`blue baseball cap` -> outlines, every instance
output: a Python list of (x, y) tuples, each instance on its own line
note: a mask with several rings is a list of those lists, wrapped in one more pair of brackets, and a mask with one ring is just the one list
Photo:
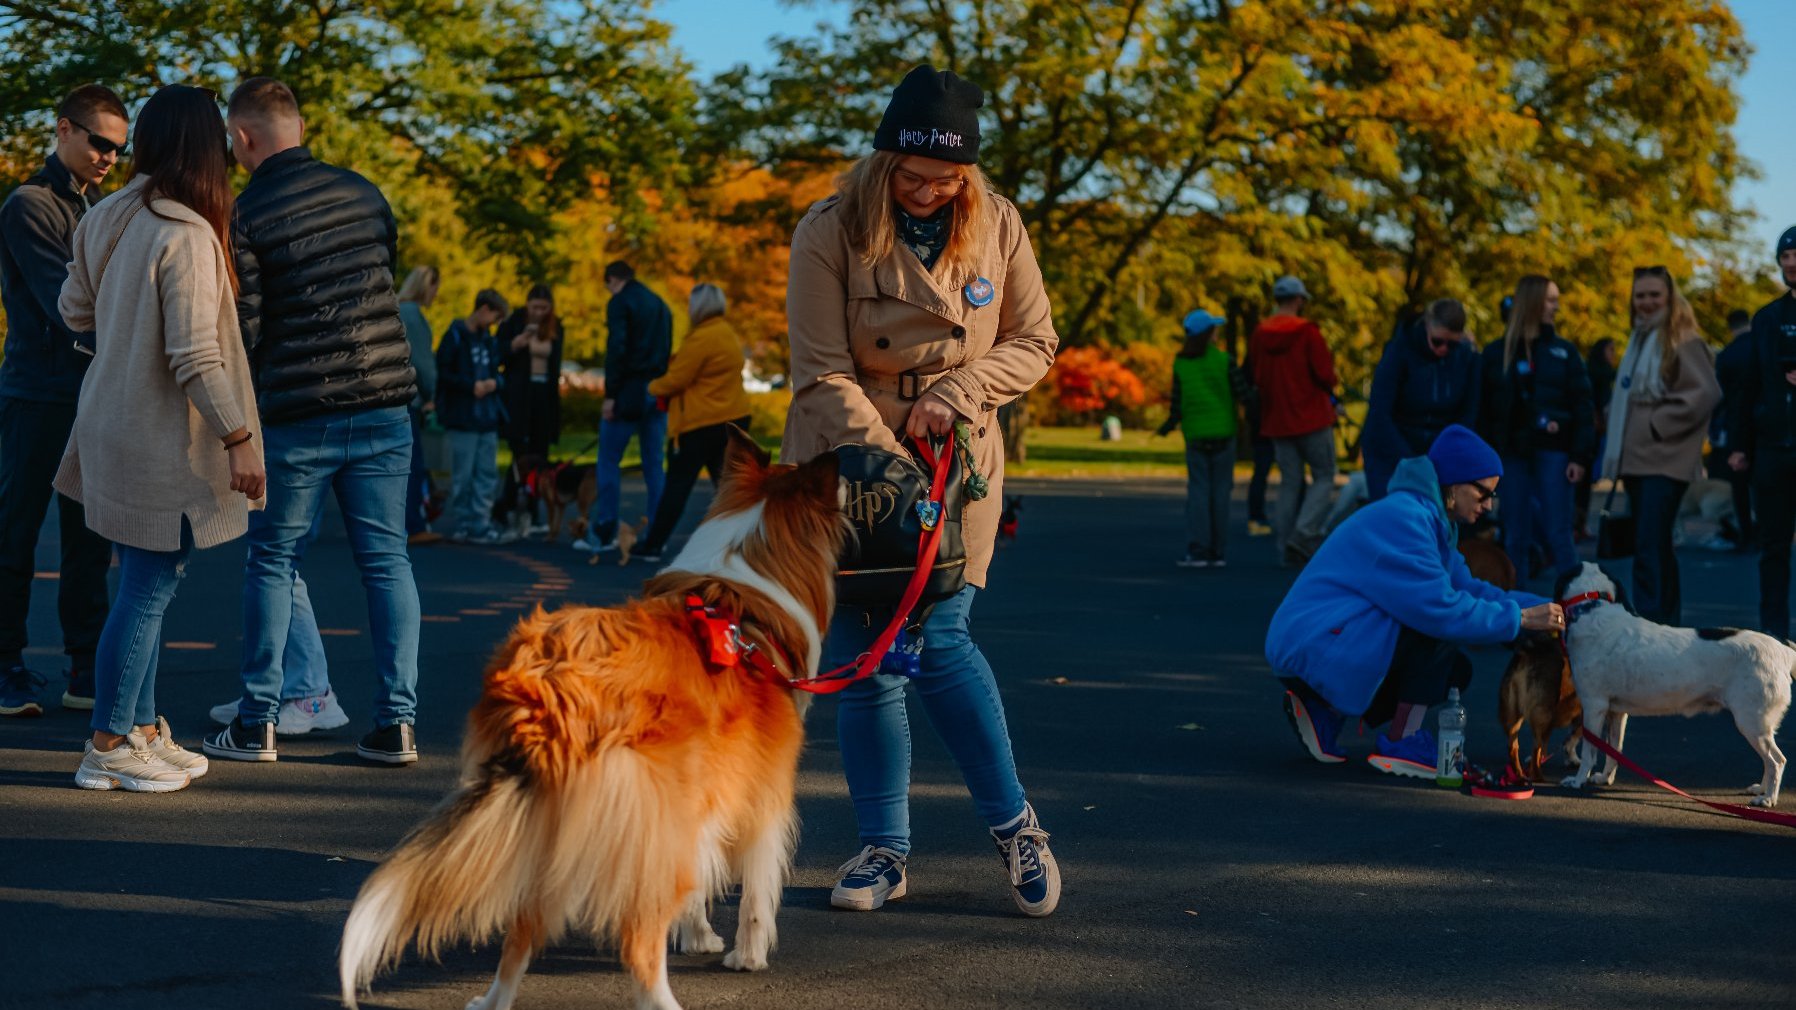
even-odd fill
[(1184, 332), (1189, 336), (1194, 336), (1221, 325), (1227, 321), (1224, 317), (1214, 315), (1203, 309), (1196, 309), (1187, 314), (1182, 321)]

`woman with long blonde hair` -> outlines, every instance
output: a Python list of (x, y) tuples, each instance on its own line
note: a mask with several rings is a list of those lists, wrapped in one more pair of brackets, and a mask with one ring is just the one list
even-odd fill
[(1564, 574), (1579, 564), (1574, 537), (1574, 489), (1590, 465), (1594, 452), (1594, 418), (1589, 377), (1578, 349), (1556, 333), (1555, 324), (1560, 294), (1557, 285), (1543, 275), (1528, 275), (1516, 285), (1514, 305), (1504, 337), (1485, 348), (1480, 416), (1481, 435), (1501, 454), (1506, 483), (1500, 512), (1506, 549), (1523, 580), (1530, 577), (1530, 555), (1536, 525), (1544, 531), (1552, 575)]
[(1709, 420), (1722, 398), (1711, 355), (1699, 331), (1694, 312), (1665, 266), (1635, 268), (1630, 301), (1631, 334), (1610, 404), (1602, 472), (1624, 481), (1636, 527), (1636, 552), (1633, 570), (1633, 602), (1640, 616), (1666, 624), (1681, 624), (1680, 574), (1672, 541), (1679, 505), (1690, 481), (1698, 474)]
[[(853, 442), (900, 454), (905, 436), (952, 436), (957, 421), (966, 423), (973, 466), (990, 480), (988, 496), (965, 504), (961, 529), (966, 551), (966, 588), (937, 604), (923, 622), (917, 696), (957, 761), (1003, 861), (1016, 904), (1028, 916), (1048, 916), (1059, 902), (1059, 871), (1018, 777), (992, 668), (968, 633), (972, 597), (985, 583), (1000, 517), (1003, 442), (995, 411), (1021, 396), (1046, 374), (1058, 345), (1042, 277), (1016, 207), (993, 193), (978, 165), (981, 90), (952, 73), (913, 68), (894, 92), (873, 141), (874, 151), (845, 174), (836, 196), (815, 206), (795, 230), (787, 298), (793, 397), (781, 452), (799, 461)], [(842, 760), (864, 848), (844, 865), (831, 901), (838, 908), (871, 910), (906, 893), (905, 865), (910, 846), (908, 797), (910, 749), (903, 676), (878, 674), (841, 692), (837, 718)], [(825, 668), (853, 661), (875, 639), (894, 607), (837, 611), (822, 653)]]

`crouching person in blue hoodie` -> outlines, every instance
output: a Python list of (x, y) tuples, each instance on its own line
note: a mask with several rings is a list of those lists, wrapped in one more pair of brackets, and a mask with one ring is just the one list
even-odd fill
[(1470, 429), (1451, 424), (1434, 441), (1426, 454), (1399, 462), (1385, 497), (1363, 508), (1331, 535), (1299, 576), (1274, 616), (1267, 637), (1266, 656), (1286, 689), (1285, 708), (1294, 730), (1312, 758), (1330, 764), (1347, 761), (1336, 739), (1350, 717), (1390, 728), (1376, 737), (1369, 763), (1383, 772), (1421, 778), (1435, 777), (1436, 739), (1423, 725), (1428, 707), (1446, 699), (1450, 687), (1466, 688), (1472, 673), (1470, 660), (1456, 645), (1509, 643), (1523, 630), (1561, 631), (1565, 617), (1557, 604), (1524, 592), (1506, 592), (1471, 576), (1457, 548), (1457, 523), (1470, 524), (1492, 508), (1502, 467), (1498, 454)]

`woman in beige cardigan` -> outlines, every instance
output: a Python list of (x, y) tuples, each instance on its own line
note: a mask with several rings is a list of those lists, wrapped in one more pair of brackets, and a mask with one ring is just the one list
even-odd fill
[(1691, 480), (1699, 473), (1709, 419), (1722, 398), (1711, 355), (1698, 330), (1693, 311), (1664, 266), (1635, 269), (1631, 300), (1633, 332), (1617, 374), (1609, 411), (1602, 474), (1619, 476), (1626, 488), (1636, 528), (1636, 551), (1633, 569), (1633, 603), (1640, 615), (1665, 624), (1681, 624), (1680, 578), (1672, 540), (1680, 503)]
[[(904, 435), (948, 435), (956, 421), (969, 424), (975, 466), (989, 478), (989, 496), (967, 504), (962, 517), (968, 587), (936, 605), (924, 623), (917, 695), (957, 762), (1003, 860), (1016, 904), (1027, 916), (1048, 916), (1059, 900), (1060, 876), (1043, 831), (1018, 779), (1001, 703), (991, 668), (968, 632), (974, 591), (985, 584), (1000, 515), (1003, 444), (995, 410), (1021, 396), (1047, 373), (1058, 345), (1042, 277), (1016, 207), (993, 192), (978, 166), (980, 88), (927, 66), (914, 69), (896, 89), (873, 141), (875, 151), (845, 174), (836, 197), (816, 205), (797, 227), (792, 243), (787, 308), (794, 396), (781, 452), (799, 461), (850, 442), (899, 452)], [(838, 735), (863, 849), (843, 867), (831, 901), (837, 907), (869, 911), (907, 892), (909, 748), (903, 677), (879, 674), (840, 693)], [(826, 668), (855, 660), (885, 622), (838, 612), (823, 650)]]
[(235, 279), (225, 250), (232, 207), (223, 122), (210, 91), (171, 85), (150, 98), (139, 115), (133, 139), (137, 154), (129, 184), (96, 206), (76, 230), (70, 274), (61, 293), (60, 310), (71, 328), (96, 332), (95, 356), (81, 387), (74, 429), (55, 483), (58, 490), (84, 504), (88, 527), (117, 544), (121, 571), (119, 592), (99, 642), (91, 739), (75, 777), (81, 788), (165, 792), (183, 788), (206, 771), (207, 758), (179, 747), (156, 710), (154, 690), (163, 615), (176, 590), (188, 554), (244, 535), (249, 507), (260, 507), (264, 482), (254, 395), (234, 304)]

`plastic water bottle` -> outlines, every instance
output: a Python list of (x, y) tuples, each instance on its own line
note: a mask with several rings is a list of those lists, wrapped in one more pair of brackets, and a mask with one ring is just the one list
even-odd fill
[(1446, 705), (1439, 711), (1439, 727), (1436, 784), (1448, 788), (1459, 788), (1463, 781), (1463, 773), (1466, 713), (1461, 703), (1458, 688), (1451, 688)]

